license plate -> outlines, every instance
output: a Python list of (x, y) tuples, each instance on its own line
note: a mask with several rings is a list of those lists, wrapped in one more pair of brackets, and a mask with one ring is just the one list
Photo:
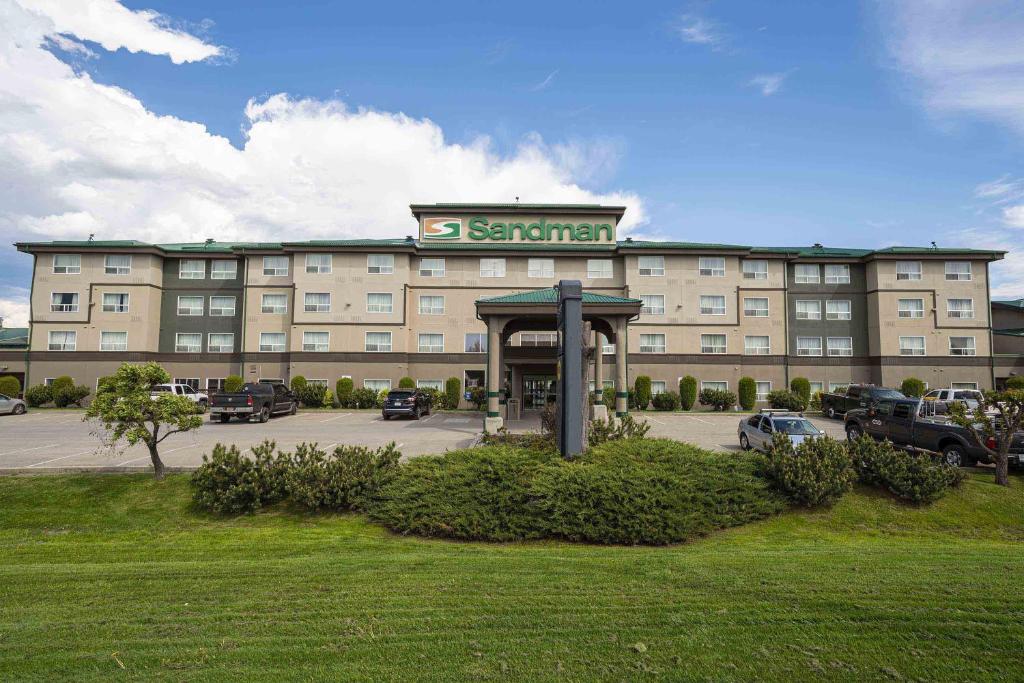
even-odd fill
[(236, 412), (237, 409), (233, 407), (227, 407), (222, 409), (222, 412)]

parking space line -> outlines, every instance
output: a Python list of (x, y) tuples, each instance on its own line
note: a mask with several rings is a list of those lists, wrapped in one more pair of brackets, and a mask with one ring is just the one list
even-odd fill
[(32, 464), (27, 466), (29, 468), (35, 467), (49, 463), (93, 452), (94, 449), (91, 449), (77, 453), (47, 460)]
[(36, 447), (28, 448), (0, 453), (0, 457), (9, 455), (31, 451), (60, 445), (55, 443)]
[(646, 420), (654, 422), (658, 424), (665, 425), (666, 423), (649, 416), (645, 416)]
[(714, 423), (695, 416), (689, 415), (685, 415), (682, 417), (693, 419), (706, 424), (714, 424)]
[(322, 423), (329, 422), (335, 420), (351, 415), (351, 413), (347, 413), (339, 415), (333, 417), (322, 420), (319, 421)]

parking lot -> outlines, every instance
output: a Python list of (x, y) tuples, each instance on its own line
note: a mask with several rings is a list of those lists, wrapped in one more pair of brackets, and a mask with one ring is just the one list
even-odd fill
[[(170, 436), (160, 446), (161, 457), (169, 467), (191, 468), (198, 466), (216, 443), (234, 444), (244, 451), (267, 439), (275, 440), (280, 448), (289, 450), (301, 442), (317, 442), (323, 447), (332, 448), (337, 444), (355, 444), (375, 447), (394, 441), (405, 456), (431, 454), (468, 446), (476, 439), (482, 426), (482, 419), (479, 413), (436, 413), (418, 421), (402, 419), (383, 421), (378, 412), (347, 411), (309, 411), (294, 416), (278, 417), (265, 424), (232, 422), (227, 424), (205, 420), (200, 430)], [(61, 471), (80, 469), (148, 469), (149, 452), (142, 446), (112, 450), (103, 446), (95, 425), (83, 422), (81, 411), (39, 410), (20, 416), (0, 416), (0, 471)], [(740, 415), (701, 413), (647, 413), (637, 417), (652, 424), (650, 435), (689, 442), (704, 448), (725, 451), (738, 451), (736, 428)], [(843, 437), (842, 423), (824, 418), (811, 418), (817, 426), (833, 436)], [(537, 430), (540, 424), (535, 414), (508, 426), (515, 431)]]

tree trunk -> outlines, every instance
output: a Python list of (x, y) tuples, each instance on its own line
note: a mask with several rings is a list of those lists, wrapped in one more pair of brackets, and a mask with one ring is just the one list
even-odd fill
[(1001, 449), (996, 458), (995, 466), (995, 481), (998, 485), (1009, 486), (1008, 471), (1008, 454)]
[(165, 468), (158, 453), (157, 443), (154, 441), (147, 444), (154, 469), (155, 477), (158, 480), (163, 480), (165, 473)]

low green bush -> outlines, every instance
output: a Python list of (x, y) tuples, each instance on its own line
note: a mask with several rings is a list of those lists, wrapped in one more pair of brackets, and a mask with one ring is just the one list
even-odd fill
[(53, 394), (51, 387), (41, 384), (26, 388), (24, 398), (29, 407), (39, 407), (51, 402), (53, 399)]
[(244, 385), (244, 381), (241, 376), (234, 375), (230, 375), (225, 378), (224, 387), (224, 391), (227, 393), (236, 393), (241, 391)]
[(198, 506), (215, 512), (228, 514), (251, 513), (263, 507), (281, 501), (286, 496), (285, 474), (289, 466), (289, 454), (275, 453), (276, 445), (273, 441), (265, 441), (252, 449), (252, 458), (243, 457), (236, 446), (227, 447), (219, 443), (215, 445), (211, 454), (203, 456), (203, 464), (190, 476), (194, 502)]
[(923, 381), (914, 377), (908, 377), (903, 380), (900, 391), (907, 397), (920, 397), (924, 395), (926, 387)]
[(1016, 375), (1008, 378), (1005, 383), (1006, 389), (1011, 390), (1024, 390), (1024, 375)]
[(377, 393), (374, 389), (364, 388), (355, 389), (352, 393), (352, 407), (357, 408), (371, 408), (376, 407)]
[(794, 448), (788, 435), (776, 432), (773, 437), (771, 446), (762, 461), (762, 472), (774, 485), (781, 492), (797, 504), (812, 507), (834, 503), (851, 488), (856, 477), (850, 456), (844, 444), (830, 437), (808, 438)]
[(615, 409), (616, 389), (611, 386), (607, 386), (602, 389), (602, 402), (611, 414)]
[(857, 477), (862, 484), (883, 487), (899, 498), (915, 503), (931, 503), (941, 498), (952, 487), (959, 486), (965, 477), (961, 469), (934, 460), (929, 454), (897, 450), (888, 442), (878, 442), (865, 434), (847, 445)]
[(481, 410), (487, 401), (487, 395), (486, 390), (482, 387), (473, 387), (469, 390), (470, 396), (470, 401), (476, 410)]
[(804, 400), (802, 395), (796, 392), (782, 389), (769, 392), (767, 399), (772, 409), (781, 409), (795, 411), (803, 411), (807, 409), (807, 404)]
[(736, 403), (737, 398), (735, 393), (727, 390), (709, 389), (703, 389), (699, 395), (699, 404), (712, 407), (718, 411), (724, 411), (733, 407)]
[(679, 409), (680, 405), (679, 395), (673, 391), (665, 391), (653, 396), (652, 401), (653, 407), (659, 411), (674, 411)]
[(83, 385), (73, 386), (63, 385), (57, 386), (56, 384), (51, 388), (52, 392), (52, 399), (55, 406), (61, 408), (72, 406), (81, 407), (82, 402), (91, 392), (89, 388)]
[(682, 378), (679, 383), (679, 391), (682, 410), (687, 411), (692, 409), (697, 399), (698, 393), (698, 383), (695, 377), (687, 375)]
[(318, 383), (304, 383), (297, 392), (299, 400), (303, 407), (312, 408), (316, 408), (323, 407), (327, 389), (325, 385)]
[(751, 410), (755, 407), (757, 390), (756, 389), (756, 383), (753, 378), (745, 376), (740, 378), (738, 385), (738, 398), (740, 407), (744, 410)]
[(588, 443), (591, 447), (611, 441), (616, 441), (626, 439), (635, 439), (644, 438), (651, 428), (650, 424), (646, 422), (639, 422), (628, 414), (618, 418), (610, 416), (606, 419), (599, 419), (588, 421)]
[(440, 390), (430, 387), (425, 387), (420, 389), (421, 393), (422, 393), (430, 398), (432, 409), (442, 407), (443, 398), (443, 394)]
[(387, 397), (389, 393), (389, 389), (380, 389), (376, 394), (374, 403), (374, 407), (379, 408), (383, 408)]
[(651, 384), (652, 382), (650, 377), (645, 375), (641, 375), (636, 378), (634, 383), (635, 403), (636, 409), (641, 410), (647, 410), (651, 402), (652, 396)]
[(373, 450), (359, 446), (339, 446), (331, 453), (327, 453), (315, 444), (298, 444), (285, 473), (286, 488), (289, 499), (297, 504), (312, 510), (329, 509), (339, 511), (352, 511), (364, 509), (368, 500), (382, 486), (391, 480), (397, 472), (400, 453), (393, 442), (386, 446)]
[(335, 394), (337, 401), (342, 408), (349, 408), (353, 407), (353, 401), (354, 381), (349, 377), (342, 377), (336, 381), (335, 390)]
[(461, 382), (459, 378), (455, 377), (451, 377), (446, 380), (444, 387), (444, 403), (443, 408), (450, 410), (454, 410), (458, 409), (462, 393), (461, 388)]
[(398, 388), (403, 388), (412, 389), (416, 387), (415, 381), (412, 377), (404, 376), (399, 379)]

